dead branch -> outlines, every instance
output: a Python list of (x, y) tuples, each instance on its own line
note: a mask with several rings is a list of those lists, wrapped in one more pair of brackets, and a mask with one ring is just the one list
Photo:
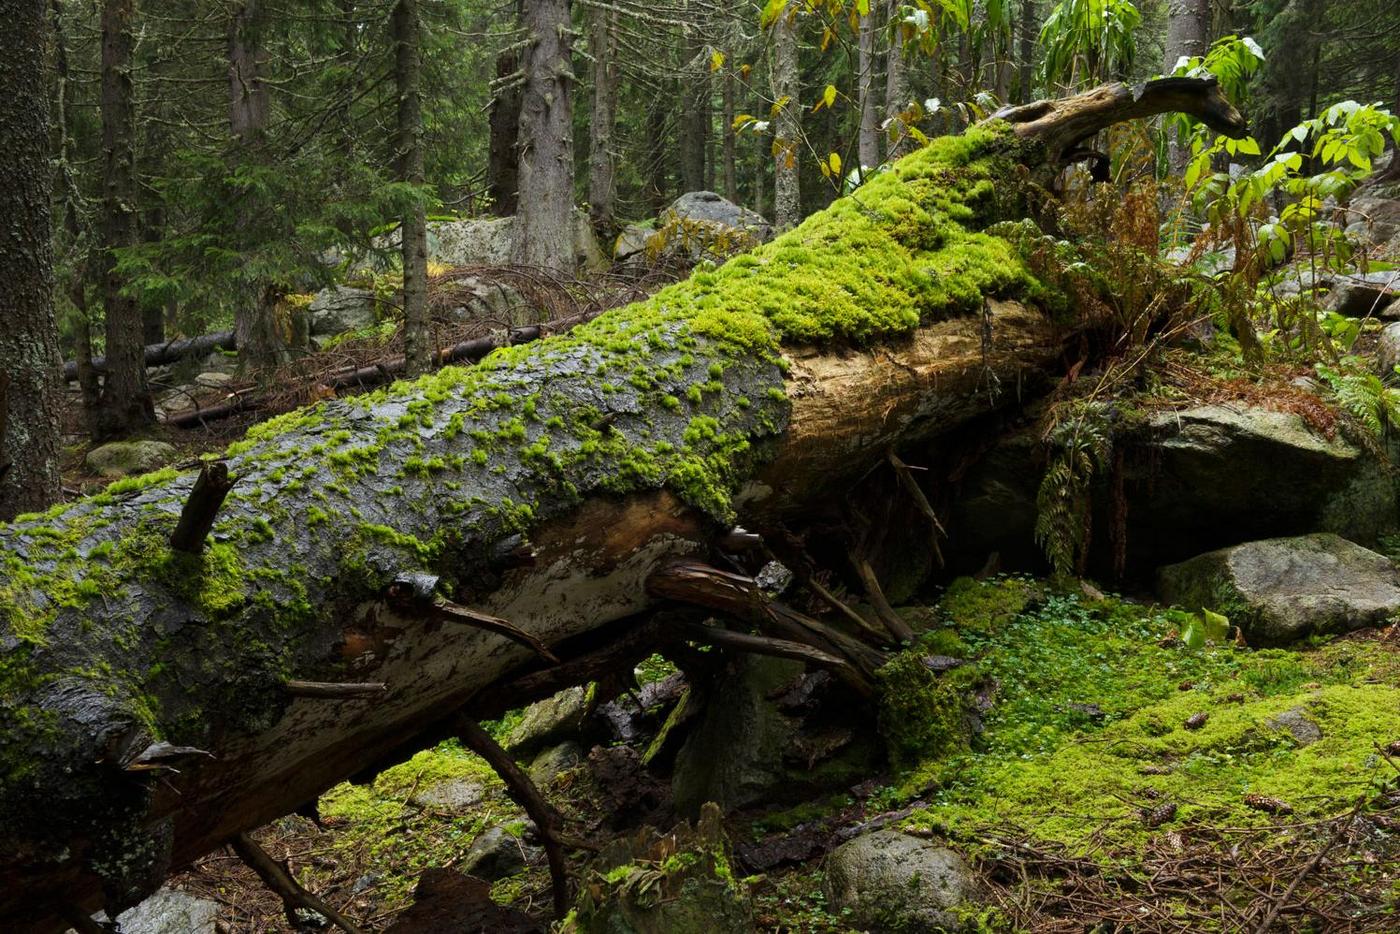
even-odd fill
[(213, 461), (202, 466), (198, 477), (184, 506), (178, 523), (170, 538), (170, 545), (172, 549), (190, 554), (200, 554), (220, 508), (235, 482), (224, 461)]
[(241, 860), (256, 873), (265, 885), (281, 898), (288, 921), (295, 930), (303, 924), (297, 914), (298, 910), (315, 912), (342, 929), (347, 934), (361, 934), (363, 930), (299, 884), (284, 865), (276, 860), (264, 850), (246, 832), (238, 835), (231, 841), (231, 845)]
[(353, 699), (382, 695), (387, 692), (387, 684), (378, 682), (366, 683), (343, 683), (288, 680), (283, 687), (290, 696), (303, 698), (336, 700)]

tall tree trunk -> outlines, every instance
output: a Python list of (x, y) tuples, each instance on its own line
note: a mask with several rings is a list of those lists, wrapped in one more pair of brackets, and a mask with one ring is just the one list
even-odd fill
[[(398, 98), (398, 116), (396, 140), (397, 172), (400, 181), (421, 188), (424, 184), (423, 130), (420, 94), (422, 26), (418, 0), (398, 0), (391, 23), (396, 50), (396, 79)], [(405, 372), (410, 378), (426, 372), (431, 368), (431, 335), (427, 304), (427, 234), (425, 205), (421, 197), (415, 196), (401, 219), (401, 251), (403, 271), (403, 293)]]
[(724, 79), (723, 92), (723, 112), (722, 116), (724, 197), (737, 205), (739, 196), (737, 178), (736, 134), (733, 126), (736, 115), (735, 110), (735, 81), (732, 67), (727, 67)]
[[(270, 106), (270, 91), (262, 75), (262, 67), (266, 59), (261, 38), (267, 15), (262, 0), (240, 0), (232, 9), (229, 27), (228, 61), (230, 130), (235, 140), (235, 159), (253, 163), (265, 157), (264, 146)], [(274, 366), (285, 359), (287, 342), (276, 317), (281, 291), (270, 282), (243, 281), (243, 291), (235, 310), (235, 336), (241, 365), (261, 369)], [(249, 237), (259, 224), (258, 216), (267, 207), (258, 203), (258, 194), (246, 190), (240, 193), (240, 226)]]
[[(1167, 7), (1168, 15), (1168, 27), (1162, 69), (1162, 73), (1170, 76), (1180, 58), (1203, 56), (1209, 46), (1212, 11), (1212, 0), (1170, 0)], [(1189, 160), (1189, 153), (1174, 133), (1169, 143), (1169, 161), (1174, 170), (1181, 171)]]
[(617, 12), (612, 8), (590, 8), (590, 47), (594, 59), (592, 115), (590, 130), (589, 173), (588, 199), (591, 224), (600, 233), (611, 232), (614, 225), (614, 209), (616, 174), (615, 155), (613, 151), (621, 73), (617, 56)]
[(776, 131), (774, 146), (774, 224), (780, 230), (790, 229), (801, 220), (800, 176), (801, 118), (802, 112), (798, 68), (798, 4), (790, 4), (773, 24), (772, 72), (771, 77), (773, 96), (779, 108), (775, 123)]
[(136, 299), (123, 294), (124, 280), (116, 269), (117, 251), (135, 245), (137, 235), (136, 190), (134, 140), (134, 92), (132, 74), (134, 0), (104, 0), (101, 16), (101, 85), (100, 100), (104, 173), (104, 191), (101, 226), (104, 311), (107, 367), (97, 420), (98, 436), (106, 438), (129, 433), (154, 422), (154, 408), (145, 373), (142, 312)]
[(887, 55), (885, 102), (885, 114), (887, 122), (887, 151), (889, 160), (894, 161), (912, 150), (912, 141), (900, 116), (910, 104), (904, 55), (904, 39), (899, 20), (900, 0), (890, 0), (888, 6), (891, 37)]
[(515, 229), (514, 258), (518, 263), (561, 271), (573, 270), (573, 149), (571, 105), (573, 79), (570, 0), (526, 0), (524, 21), (527, 37), (523, 68), (525, 73), (519, 135), (519, 211)]
[[(498, 216), (514, 216), (518, 208), (519, 136), (523, 78), (520, 73), (521, 59), (519, 52), (512, 48), (499, 53), (495, 61), (496, 81), (488, 118), (489, 140), (487, 187), (492, 212)], [(523, 17), (522, 0), (515, 0), (514, 22), (519, 23)]]
[(51, 178), (45, 77), (47, 70), (45, 9), (42, 0), (0, 0), (0, 128), (0, 238), (0, 522), (21, 513), (42, 510), (58, 499), (60, 488), (58, 457), (62, 391), (57, 334), (52, 303)]
[(874, 6), (870, 11), (860, 19), (858, 44), (858, 99), (860, 112), (859, 123), (858, 150), (861, 170), (872, 169), (880, 164), (878, 103), (875, 88), (875, 74), (877, 19)]
[(680, 131), (682, 188), (687, 191), (697, 191), (705, 188), (706, 159), (705, 102), (708, 97), (708, 71), (703, 59), (704, 43), (699, 23), (688, 23), (684, 29), (682, 57), (685, 63), (679, 80), (682, 111)]
[(1039, 28), (1036, 0), (1021, 0), (1019, 7), (1019, 22), (1018, 89), (1016, 97), (1016, 103), (1026, 103), (1033, 99), (1032, 83), (1036, 60), (1036, 51)]

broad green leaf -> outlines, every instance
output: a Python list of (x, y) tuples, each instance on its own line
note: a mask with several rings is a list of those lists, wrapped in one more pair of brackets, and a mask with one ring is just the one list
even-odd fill
[(1203, 608), (1201, 614), (1205, 636), (1209, 641), (1221, 643), (1226, 641), (1230, 626), (1230, 621), (1225, 615)]

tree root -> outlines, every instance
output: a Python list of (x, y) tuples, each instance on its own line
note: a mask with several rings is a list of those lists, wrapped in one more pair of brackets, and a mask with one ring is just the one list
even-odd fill
[(284, 864), (276, 860), (264, 850), (247, 834), (243, 833), (233, 839), (230, 844), (240, 859), (257, 874), (266, 886), (281, 898), (286, 916), (293, 928), (299, 927), (302, 923), (297, 914), (297, 910), (307, 910), (319, 914), (349, 934), (363, 934), (362, 929), (301, 886), (290, 873)]

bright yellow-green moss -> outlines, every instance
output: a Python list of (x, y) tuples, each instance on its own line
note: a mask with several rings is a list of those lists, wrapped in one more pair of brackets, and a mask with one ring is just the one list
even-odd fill
[[(1302, 819), (1345, 811), (1368, 784), (1395, 776), (1376, 749), (1400, 736), (1400, 654), (1374, 643), (1340, 641), (1310, 651), (1251, 650), (1209, 645), (1196, 651), (1162, 638), (1181, 623), (1182, 614), (1111, 601), (1091, 603), (1075, 596), (1041, 594), (1038, 602), (989, 630), (984, 616), (970, 615), (973, 628), (960, 631), (976, 663), (955, 673), (995, 699), (970, 750), (953, 754), (931, 742), (921, 767), (903, 782), (904, 795), (932, 789), (931, 804), (912, 821), (974, 846), (990, 836), (1023, 834), (1087, 853), (1135, 852), (1155, 830), (1146, 826), (1140, 811), (1171, 801), (1178, 809), (1169, 827), (1194, 823), (1237, 827), (1262, 826), (1277, 818), (1247, 807), (1245, 794), (1283, 799)], [(1321, 728), (1321, 740), (1304, 746), (1269, 721), (1293, 710)], [(949, 600), (966, 608), (974, 586), (984, 606), (1022, 581), (998, 581), (950, 588)], [(1186, 729), (1186, 720), (1202, 712), (1208, 716), (1201, 729)], [(942, 712), (935, 707), (931, 723), (942, 724)]]

